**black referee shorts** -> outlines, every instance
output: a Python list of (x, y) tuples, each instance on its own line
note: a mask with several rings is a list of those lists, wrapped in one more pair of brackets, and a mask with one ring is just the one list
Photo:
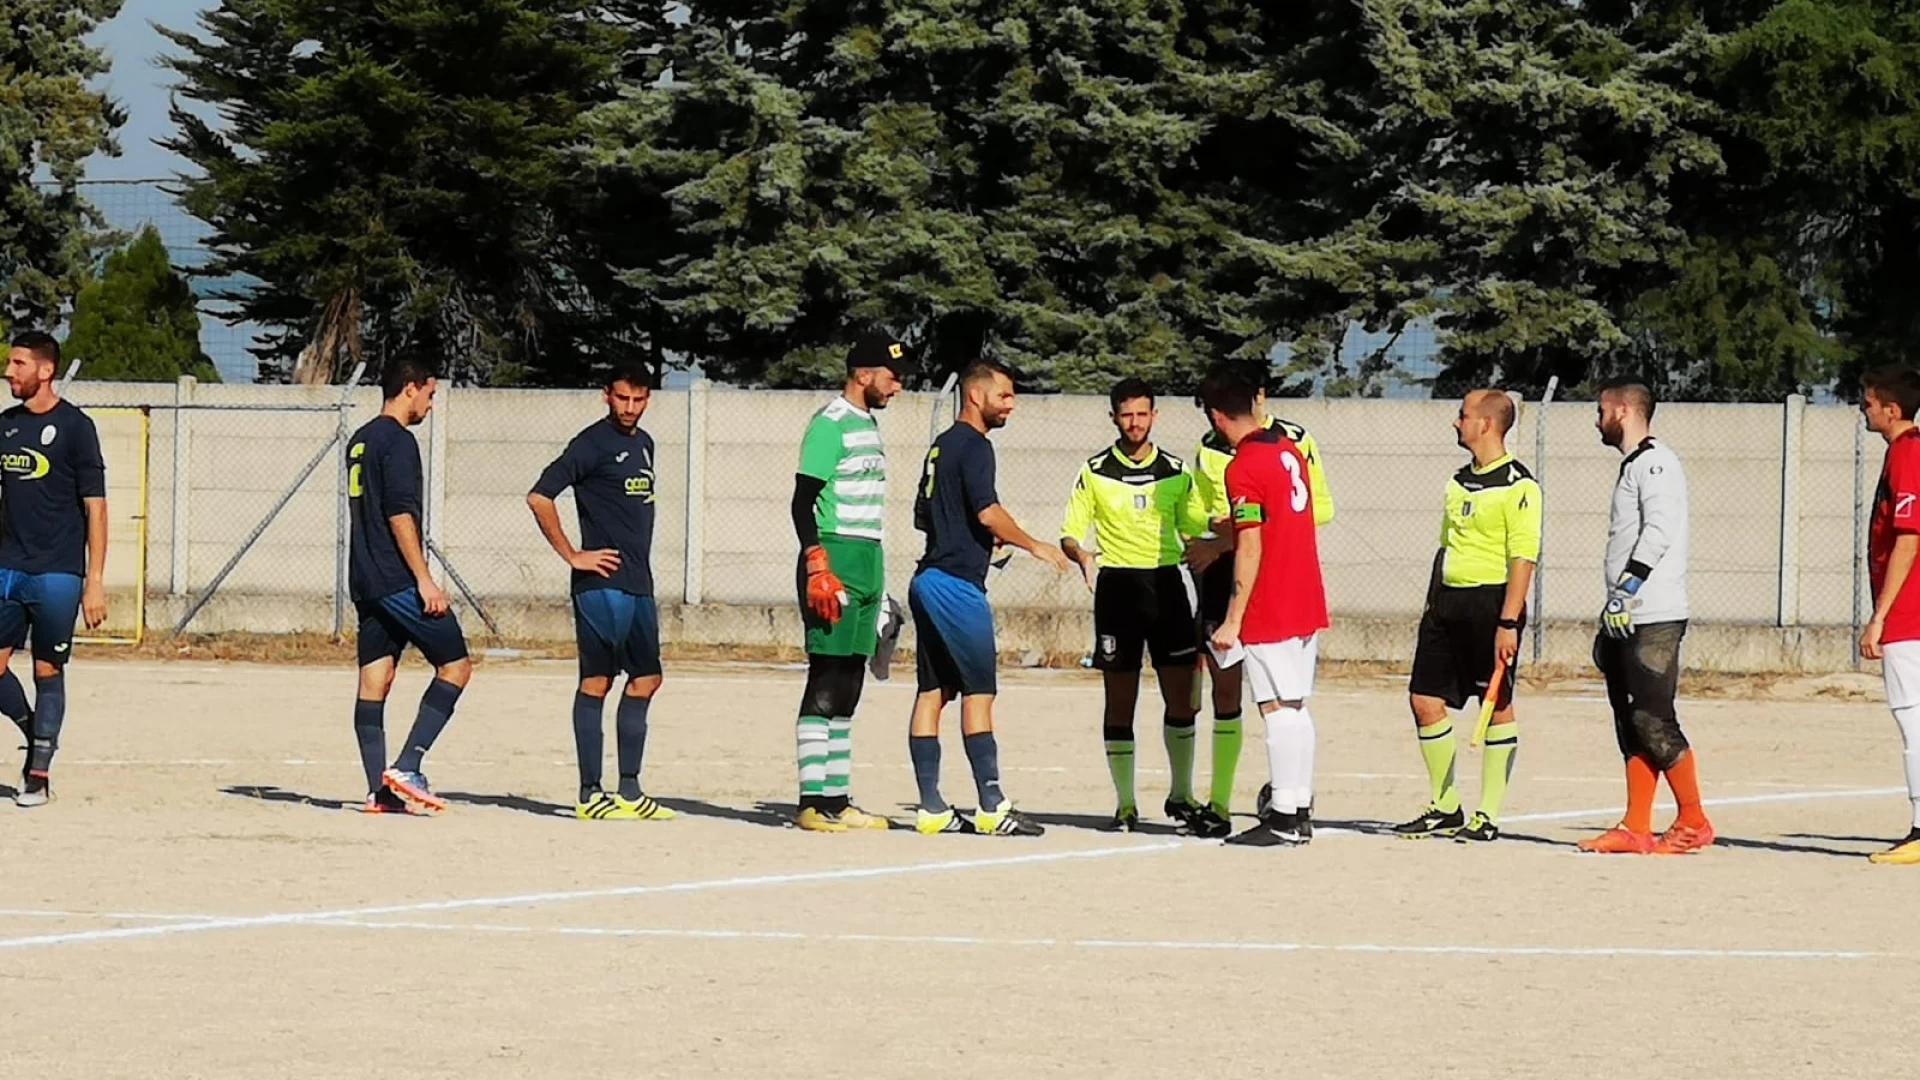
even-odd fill
[(1094, 609), (1095, 638), (1094, 667), (1100, 671), (1137, 672), (1141, 669), (1143, 647), (1156, 668), (1190, 664), (1196, 659), (1198, 640), (1194, 617), (1194, 600), (1187, 576), (1179, 566), (1151, 569), (1101, 568), (1096, 579)]
[[(1505, 584), (1473, 587), (1439, 587), (1421, 619), (1409, 687), (1412, 695), (1440, 698), (1452, 709), (1462, 708), (1469, 699), (1483, 698), (1495, 665), (1495, 639), (1506, 590)], [(1511, 704), (1519, 660), (1517, 655), (1502, 683), (1495, 709), (1504, 709)], [(1527, 616), (1523, 608), (1519, 621), (1524, 631)]]
[(1232, 597), (1234, 555), (1230, 552), (1211, 563), (1199, 577), (1199, 612), (1202, 633), (1208, 634), (1224, 622)]

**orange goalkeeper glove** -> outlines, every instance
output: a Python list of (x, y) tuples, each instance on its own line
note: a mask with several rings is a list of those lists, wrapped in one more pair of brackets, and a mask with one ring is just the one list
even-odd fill
[(821, 545), (813, 545), (805, 551), (806, 578), (806, 602), (810, 611), (830, 624), (838, 622), (846, 598), (843, 584), (830, 568), (827, 553)]

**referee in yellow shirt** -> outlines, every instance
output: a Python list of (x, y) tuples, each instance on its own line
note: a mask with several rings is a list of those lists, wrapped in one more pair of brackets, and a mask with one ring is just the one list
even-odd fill
[[(1192, 694), (1197, 641), (1192, 583), (1181, 565), (1184, 538), (1202, 533), (1208, 525), (1184, 462), (1150, 442), (1156, 411), (1154, 390), (1140, 378), (1121, 380), (1110, 392), (1111, 417), (1120, 436), (1114, 444), (1086, 462), (1076, 479), (1061, 532), (1063, 552), (1079, 564), (1094, 595), (1095, 667), (1103, 672), (1105, 695), (1104, 736), (1108, 763), (1118, 798), (1112, 830), (1133, 831), (1139, 823), (1134, 777), (1134, 715), (1138, 696), (1143, 649), (1152, 657), (1165, 706), (1163, 731), (1173, 779), (1164, 812), (1184, 830), (1194, 832), (1197, 819), (1208, 812), (1192, 795), (1196, 708)], [(1095, 537), (1093, 550), (1082, 546), (1090, 527)]]
[[(1458, 444), (1472, 454), (1472, 461), (1453, 475), (1447, 485), (1440, 545), (1419, 630), (1409, 690), (1421, 750), (1431, 783), (1432, 800), (1419, 816), (1394, 828), (1404, 837), (1451, 836), (1461, 842), (1494, 840), (1517, 748), (1517, 726), (1512, 703), (1520, 634), (1526, 622), (1526, 599), (1540, 551), (1542, 493), (1533, 475), (1506, 450), (1505, 437), (1516, 421), (1515, 405), (1504, 392), (1483, 388), (1465, 396), (1454, 424)], [(1448, 711), (1485, 697), (1496, 665), (1505, 668), (1482, 758), (1482, 788), (1479, 809), (1465, 821), (1455, 777), (1457, 741)]]

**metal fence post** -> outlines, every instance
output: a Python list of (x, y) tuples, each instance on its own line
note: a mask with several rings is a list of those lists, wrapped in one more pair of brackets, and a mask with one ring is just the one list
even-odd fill
[[(1545, 634), (1547, 619), (1545, 607), (1545, 552), (1546, 513), (1541, 513), (1541, 557), (1535, 564), (1532, 589), (1531, 663), (1540, 664), (1545, 651)], [(1558, 381), (1555, 376), (1544, 396), (1536, 415), (1533, 467), (1536, 482), (1542, 490), (1544, 500), (1547, 447), (1547, 430), (1548, 408)]]
[(688, 392), (685, 504), (685, 538), (683, 602), (689, 606), (703, 603), (704, 568), (705, 462), (707, 454), (707, 417), (711, 383), (704, 378), (692, 382)]
[(171, 487), (169, 594), (177, 596), (185, 593), (188, 588), (190, 537), (191, 456), (190, 452), (191, 424), (187, 414), (194, 397), (197, 380), (189, 375), (179, 377), (174, 388), (174, 407), (172, 421), (173, 457)]
[(429, 450), (426, 466), (426, 492), (424, 538), (443, 552), (448, 541), (444, 535), (444, 520), (448, 473), (447, 459), (450, 430), (450, 419), (447, 414), (452, 396), (450, 384), (441, 384), (437, 392), (434, 407), (427, 417)]
[(1850, 647), (1853, 670), (1859, 671), (1862, 660), (1858, 643), (1862, 629), (1868, 555), (1865, 544), (1866, 534), (1866, 487), (1863, 474), (1864, 460), (1864, 424), (1857, 422), (1853, 426), (1853, 560)]
[(348, 391), (342, 398), (337, 409), (336, 430), (333, 444), (339, 451), (336, 455), (336, 572), (333, 602), (333, 637), (336, 642), (344, 639), (349, 564), (350, 468), (348, 460), (348, 442), (350, 438), (351, 388), (350, 383)]
[(1782, 459), (1781, 476), (1777, 616), (1777, 626), (1796, 627), (1800, 622), (1799, 576), (1800, 562), (1800, 483), (1807, 398), (1801, 394), (1789, 395), (1784, 404), (1781, 449)]

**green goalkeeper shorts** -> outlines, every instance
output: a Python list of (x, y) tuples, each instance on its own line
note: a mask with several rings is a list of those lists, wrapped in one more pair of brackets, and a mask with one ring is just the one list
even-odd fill
[(839, 620), (831, 624), (815, 615), (806, 604), (806, 573), (804, 552), (800, 559), (797, 572), (797, 593), (805, 627), (805, 650), (809, 655), (870, 657), (876, 649), (878, 617), (885, 593), (884, 568), (881, 545), (875, 541), (827, 535), (820, 540), (828, 556), (830, 569), (842, 582), (846, 595)]

